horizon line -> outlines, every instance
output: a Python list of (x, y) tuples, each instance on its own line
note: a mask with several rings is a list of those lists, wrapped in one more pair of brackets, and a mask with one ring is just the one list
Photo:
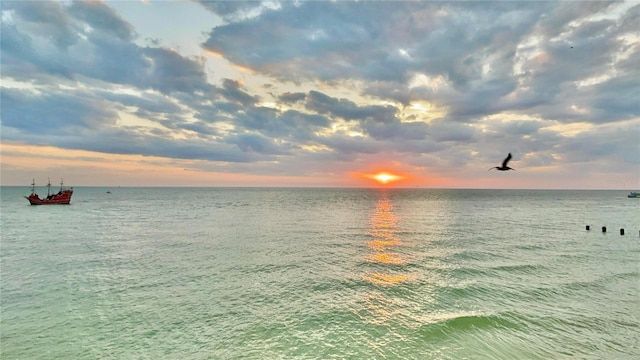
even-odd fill
[[(532, 188), (524, 187), (504, 188), (494, 188), (480, 187), (476, 188), (468, 187), (424, 187), (420, 186), (408, 187), (378, 186), (296, 186), (269, 186), (265, 185), (245, 186), (236, 186), (212, 185), (208, 186), (194, 185), (75, 185), (71, 186), (67, 185), (66, 188), (109, 188), (113, 189), (122, 188), (190, 188), (213, 189), (217, 188), (222, 189), (326, 189), (381, 190), (477, 190), (550, 190), (601, 191), (632, 191), (632, 188)], [(31, 185), (8, 185), (0, 184), (0, 187), (31, 187)], [(35, 188), (46, 188), (46, 185), (40, 185)], [(55, 185), (51, 184), (51, 187), (56, 187), (60, 184)]]

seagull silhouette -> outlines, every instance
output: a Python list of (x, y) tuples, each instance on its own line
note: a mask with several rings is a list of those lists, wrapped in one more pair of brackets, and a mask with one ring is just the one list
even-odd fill
[(512, 168), (507, 166), (507, 163), (511, 160), (512, 156), (511, 153), (509, 153), (502, 163), (502, 166), (498, 167), (498, 166), (490, 168), (489, 170), (496, 169), (502, 171), (510, 170), (514, 170), (514, 171), (516, 170)]

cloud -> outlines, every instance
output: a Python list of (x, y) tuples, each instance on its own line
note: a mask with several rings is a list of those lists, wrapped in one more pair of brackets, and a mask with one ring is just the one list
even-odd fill
[[(565, 161), (572, 163), (577, 162), (591, 163), (600, 159), (607, 158), (611, 159), (609, 163), (603, 163), (602, 171), (619, 171), (622, 163), (627, 167), (633, 167), (637, 170), (640, 165), (640, 134), (637, 127), (632, 124), (626, 124), (622, 126), (598, 128), (590, 131), (584, 132), (573, 137), (565, 139), (558, 146), (558, 152), (562, 154), (566, 157)], [(615, 138), (615, 142), (610, 140)]]
[(204, 64), (196, 60), (185, 58), (174, 51), (162, 48), (145, 48), (142, 53), (149, 59), (151, 64), (146, 70), (148, 71), (143, 81), (140, 85), (156, 89), (163, 93), (167, 94), (174, 91), (188, 93), (194, 93), (198, 92), (207, 93), (214, 89), (208, 82), (204, 69)]
[(133, 42), (134, 32), (130, 24), (121, 19), (112, 9), (101, 3), (86, 2), (75, 2), (67, 7), (61, 3), (39, 2), (9, 2), (8, 10), (12, 10), (11, 21), (2, 22), (2, 52), (1, 63), (4, 76), (23, 81), (48, 83), (57, 82), (55, 76), (62, 76), (67, 81), (75, 82), (79, 76), (111, 83), (129, 85), (142, 89), (154, 89), (166, 94), (173, 92), (211, 92), (215, 88), (208, 83), (202, 62), (182, 56), (173, 50), (162, 48), (140, 47)]
[(131, 41), (135, 36), (135, 31), (132, 25), (122, 19), (114, 10), (103, 3), (95, 1), (76, 1), (71, 4), (69, 11), (73, 16), (89, 25), (94, 29), (98, 29), (104, 33), (111, 33), (116, 37), (124, 41)]
[(347, 99), (337, 99), (316, 91), (310, 91), (307, 97), (306, 108), (317, 112), (321, 114), (327, 114), (349, 120), (357, 120), (372, 119), (382, 123), (387, 123), (395, 120), (397, 109), (392, 106), (381, 106), (377, 105), (357, 106), (354, 102)]
[(259, 97), (250, 95), (246, 92), (241, 90), (242, 86), (238, 81), (230, 79), (223, 79), (223, 89), (221, 93), (226, 99), (240, 104), (246, 106), (251, 105), (255, 105), (259, 101)]
[[(215, 14), (215, 20), (185, 47), (167, 48), (162, 41), (141, 41), (162, 3), (142, 7), (150, 13), (119, 13), (107, 2), (3, 2), (0, 35), (2, 78), (0, 120), (3, 140), (113, 153), (200, 160), (228, 170), (266, 174), (316, 174), (381, 161), (462, 177), (473, 176), (475, 167), (489, 168), (511, 151), (520, 168), (550, 169), (564, 162), (606, 171), (638, 165), (638, 135), (640, 111), (638, 105), (638, 21), (640, 5), (614, 2), (455, 2), (263, 1), (214, 2), (197, 1), (202, 10)], [(185, 54), (185, 48), (194, 49), (200, 44), (202, 52)]]
[(289, 110), (279, 114), (279, 120), (283, 126), (284, 132), (287, 137), (293, 138), (302, 143), (309, 141), (314, 141), (317, 137), (316, 132), (330, 129), (332, 123), (330, 119), (322, 115), (305, 113), (293, 110)]
[(230, 1), (218, 1), (194, 0), (212, 12), (230, 21), (239, 20), (249, 17), (256, 16), (263, 10), (270, 7), (268, 6), (276, 3), (263, 2), (261, 1), (246, 1), (242, 0)]
[[(474, 117), (501, 111), (531, 109), (543, 104), (565, 100), (576, 81), (584, 80), (617, 65), (613, 54), (622, 46), (617, 39), (618, 33), (628, 27), (630, 14), (621, 20), (597, 20), (591, 17), (612, 7), (610, 3), (590, 3), (583, 7), (565, 4), (529, 3), (525, 8), (515, 3), (422, 3), (402, 2), (369, 4), (356, 2), (306, 2), (293, 6), (286, 3), (277, 11), (267, 11), (254, 18), (217, 27), (212, 30), (204, 47), (225, 55), (236, 63), (286, 79), (291, 75), (328, 80), (347, 78), (376, 81), (369, 90), (372, 95), (388, 97), (406, 104), (411, 100), (422, 99), (449, 106), (451, 116)], [(409, 93), (406, 85), (413, 75), (422, 73), (432, 78), (441, 76), (449, 87), (446, 92), (415, 88)], [(379, 91), (383, 82), (390, 82), (388, 91)], [(520, 43), (535, 42), (534, 46), (520, 47)], [(346, 15), (352, 13), (362, 14), (354, 19)], [(312, 92), (310, 103), (319, 100)]]
[(36, 93), (25, 90), (3, 88), (0, 94), (0, 101), (2, 105), (2, 126), (13, 128), (30, 137), (51, 136), (81, 134), (88, 129), (96, 130), (115, 125), (118, 116), (109, 103), (98, 98), (89, 93), (77, 92), (72, 98), (62, 92)]
[(277, 145), (272, 139), (258, 134), (245, 134), (247, 133), (229, 137), (225, 141), (225, 142), (237, 145), (243, 152), (256, 153), (262, 155), (273, 155), (284, 154), (282, 147)]
[(277, 98), (284, 103), (293, 103), (304, 100), (306, 98), (306, 94), (301, 92), (295, 93), (287, 92), (283, 94), (282, 94)]
[(47, 39), (58, 48), (65, 49), (77, 42), (79, 38), (78, 29), (73, 26), (70, 17), (65, 8), (61, 3), (55, 2), (34, 2), (26, 1), (22, 2), (16, 1), (7, 1), (2, 4), (2, 11), (12, 11), (16, 18), (20, 18), (26, 31), (30, 33), (38, 34)]

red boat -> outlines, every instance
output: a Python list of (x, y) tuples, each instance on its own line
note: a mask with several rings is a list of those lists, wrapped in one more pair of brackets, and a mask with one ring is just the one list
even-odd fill
[(61, 180), (59, 192), (55, 194), (51, 194), (50, 190), (51, 185), (50, 180), (47, 185), (48, 190), (48, 194), (46, 198), (41, 198), (36, 194), (35, 189), (35, 178), (33, 182), (32, 181), (31, 195), (24, 197), (28, 199), (31, 205), (66, 205), (70, 204), (71, 197), (73, 193), (73, 188), (67, 189), (64, 188), (62, 180)]

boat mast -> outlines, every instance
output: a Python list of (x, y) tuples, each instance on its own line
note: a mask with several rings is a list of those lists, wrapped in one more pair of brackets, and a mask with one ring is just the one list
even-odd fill
[(31, 191), (31, 195), (34, 195), (35, 193), (35, 178), (33, 178), (32, 181)]
[(63, 180), (61, 177), (61, 181), (60, 185), (61, 187), (60, 188), (60, 192), (64, 191), (63, 190)]
[(50, 178), (48, 178), (48, 182), (47, 186), (48, 190), (48, 194), (47, 197), (51, 196), (50, 195), (50, 186), (51, 188)]

